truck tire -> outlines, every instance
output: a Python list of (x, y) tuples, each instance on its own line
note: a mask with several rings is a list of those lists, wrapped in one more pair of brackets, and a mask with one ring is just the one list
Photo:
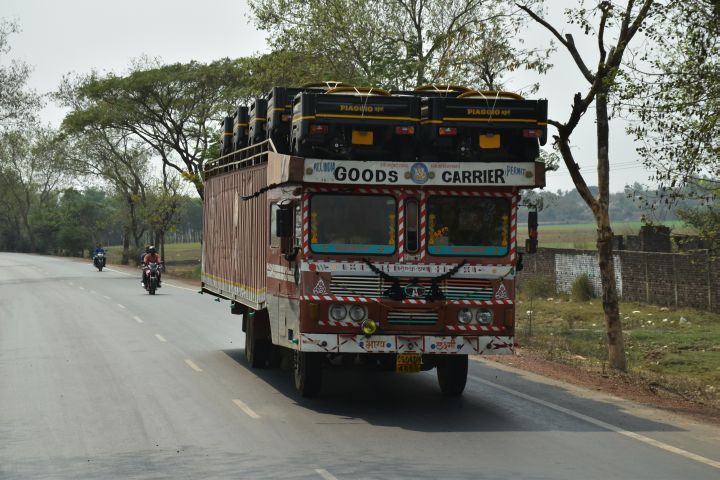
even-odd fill
[(248, 362), (252, 368), (264, 368), (268, 359), (269, 347), (267, 339), (258, 339), (255, 333), (254, 317), (253, 319), (248, 319), (245, 336), (245, 355)]
[(437, 369), (438, 382), (442, 393), (448, 396), (458, 396), (462, 394), (466, 385), (468, 368), (468, 355), (446, 355), (438, 362)]
[(318, 396), (321, 388), (322, 380), (322, 354), (305, 352), (295, 351), (294, 356), (294, 377), (296, 389), (300, 393), (302, 397), (310, 398)]

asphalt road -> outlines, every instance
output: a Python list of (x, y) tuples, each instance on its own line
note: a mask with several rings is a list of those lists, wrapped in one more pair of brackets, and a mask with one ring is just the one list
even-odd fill
[(97, 272), (91, 264), (49, 257), (0, 253), (0, 479), (110, 478), (357, 479), (711, 479), (720, 479), (720, 430), (618, 399), (483, 362), (471, 362), (469, 385), (463, 398), (448, 399), (439, 394), (434, 371), (415, 375), (374, 374), (359, 370), (328, 370), (322, 398), (306, 401), (295, 393), (290, 372), (278, 370), (251, 371), (245, 361), (239, 317), (230, 315), (228, 305), (168, 281), (154, 298), (142, 291), (137, 274), (113, 269)]

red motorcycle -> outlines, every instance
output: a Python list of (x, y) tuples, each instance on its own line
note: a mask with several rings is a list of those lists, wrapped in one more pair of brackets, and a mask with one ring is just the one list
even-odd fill
[(160, 283), (160, 279), (161, 263), (150, 262), (144, 266), (144, 287), (150, 295), (154, 295), (157, 289), (161, 287)]

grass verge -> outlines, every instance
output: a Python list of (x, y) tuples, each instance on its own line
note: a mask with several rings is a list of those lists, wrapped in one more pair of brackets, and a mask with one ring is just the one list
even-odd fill
[[(720, 408), (720, 315), (686, 308), (679, 309), (624, 302), (620, 304), (628, 365), (627, 381), (641, 384), (651, 390), (662, 390), (696, 402), (708, 404)], [(525, 349), (542, 358), (578, 367), (595, 369), (608, 374), (607, 347), (602, 306), (598, 299), (582, 302), (574, 301), (565, 295), (542, 298), (533, 298), (521, 292), (517, 307), (517, 341)]]

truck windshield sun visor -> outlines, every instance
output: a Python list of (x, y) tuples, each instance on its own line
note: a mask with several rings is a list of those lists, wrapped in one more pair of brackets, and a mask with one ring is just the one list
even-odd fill
[(310, 200), (310, 248), (315, 253), (335, 254), (391, 255), (396, 251), (396, 200), (389, 195), (377, 196), (338, 194), (316, 194)]
[(509, 198), (474, 198), (434, 196), (429, 199), (428, 214), (428, 251), (431, 255), (466, 256), (505, 256), (510, 252), (510, 220), (511, 206)]

